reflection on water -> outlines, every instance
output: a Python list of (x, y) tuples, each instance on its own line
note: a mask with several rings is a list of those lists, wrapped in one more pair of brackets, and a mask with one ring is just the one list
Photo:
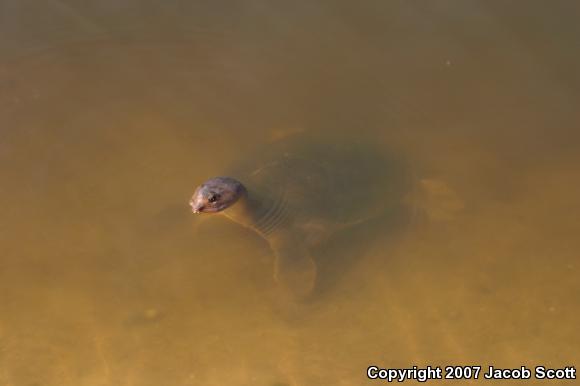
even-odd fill
[[(563, 367), (579, 363), (578, 213), (579, 209), (578, 103), (577, 6), (567, 2), (527, 2), (525, 7), (495, 2), (450, 2), (420, 6), (407, 2), (334, 3), (330, 6), (259, 1), (191, 5), (180, 2), (74, 2), (54, 0), (43, 2), (0, 0), (0, 349), (0, 385), (365, 385), (365, 369), (371, 362), (385, 367), (456, 364)], [(404, 155), (417, 177), (443, 182), (462, 200), (452, 216), (425, 216), (400, 226), (378, 223), (345, 234), (318, 252), (325, 267), (320, 294), (305, 305), (299, 318), (289, 320), (276, 313), (273, 303), (272, 257), (267, 245), (251, 233), (217, 217), (200, 223), (188, 212), (187, 201), (194, 186), (267, 142), (291, 132), (314, 128), (329, 136), (363, 133)], [(345, 250), (353, 259), (347, 264), (332, 265), (330, 258)]]

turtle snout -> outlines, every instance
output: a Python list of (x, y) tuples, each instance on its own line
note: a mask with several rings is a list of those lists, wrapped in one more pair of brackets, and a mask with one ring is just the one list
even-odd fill
[(204, 210), (204, 206), (203, 203), (197, 202), (193, 199), (189, 201), (189, 204), (193, 213), (200, 213)]

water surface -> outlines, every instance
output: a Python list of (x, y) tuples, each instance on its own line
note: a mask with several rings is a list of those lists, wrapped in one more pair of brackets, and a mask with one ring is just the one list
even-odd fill
[[(183, 385), (356, 385), (377, 383), (365, 380), (366, 366), (401, 367), (454, 364), (561, 367), (580, 364), (580, 290), (578, 270), (580, 196), (579, 105), (578, 6), (566, 1), (513, 3), (452, 1), (422, 4), (405, 1), (317, 4), (259, 1), (209, 3), (112, 1), (94, 3), (54, 0), (43, 2), (2, 0), (0, 8), (0, 386)], [(314, 130), (326, 134), (330, 142), (336, 135), (364, 135), (404, 156), (414, 176), (444, 182), (443, 200), (423, 202), (421, 220), (369, 225), (373, 238), (352, 231), (319, 252), (326, 265), (322, 288), (294, 319), (282, 317), (275, 306), (271, 253), (266, 243), (247, 231), (216, 217), (200, 222), (188, 212), (187, 201), (196, 184), (220, 172), (259, 146), (293, 133)], [(330, 257), (351, 258), (334, 269)]]

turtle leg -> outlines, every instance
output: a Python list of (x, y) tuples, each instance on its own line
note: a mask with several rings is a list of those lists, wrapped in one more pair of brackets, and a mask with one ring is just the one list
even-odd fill
[(428, 220), (436, 222), (450, 221), (456, 218), (457, 214), (464, 209), (464, 202), (450, 186), (444, 181), (436, 179), (423, 179), (419, 181), (419, 191), (415, 195), (415, 200), (414, 204), (415, 210), (420, 210), (427, 215)]
[(286, 236), (274, 238), (270, 243), (275, 255), (275, 266), (274, 279), (279, 283), (283, 290), (287, 292), (294, 298), (302, 299), (309, 295), (314, 288), (317, 270), (316, 265), (312, 259), (304, 238), (300, 237), (291, 237)]

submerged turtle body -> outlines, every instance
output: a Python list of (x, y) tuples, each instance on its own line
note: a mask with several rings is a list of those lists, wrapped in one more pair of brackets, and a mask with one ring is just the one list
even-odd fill
[(389, 151), (374, 144), (369, 140), (355, 139), (357, 140), (335, 139), (329, 143), (327, 138), (312, 135), (308, 136), (297, 135), (273, 143), (260, 151), (256, 155), (238, 163), (229, 171), (229, 175), (239, 180), (249, 189), (273, 200), (272, 205), (280, 209), (282, 214), (290, 215), (297, 226), (314, 228), (319, 224), (325, 223), (324, 233), (331, 234), (338, 228), (358, 223), (381, 214), (385, 209), (399, 206), (404, 195), (408, 193), (414, 184), (411, 180), (400, 159), (388, 155)]
[(389, 208), (400, 206), (403, 197), (409, 189), (406, 174), (400, 164), (388, 159), (379, 148), (363, 141), (337, 141), (330, 144), (310, 138), (299, 137), (283, 139), (269, 146), (255, 156), (236, 164), (226, 177), (212, 178), (197, 188), (190, 203), (194, 212), (208, 213), (217, 212), (240, 224), (252, 229), (268, 241), (275, 255), (275, 279), (294, 296), (303, 297), (310, 293), (314, 286), (316, 275), (316, 265), (311, 255), (311, 250), (339, 230), (383, 214)]

